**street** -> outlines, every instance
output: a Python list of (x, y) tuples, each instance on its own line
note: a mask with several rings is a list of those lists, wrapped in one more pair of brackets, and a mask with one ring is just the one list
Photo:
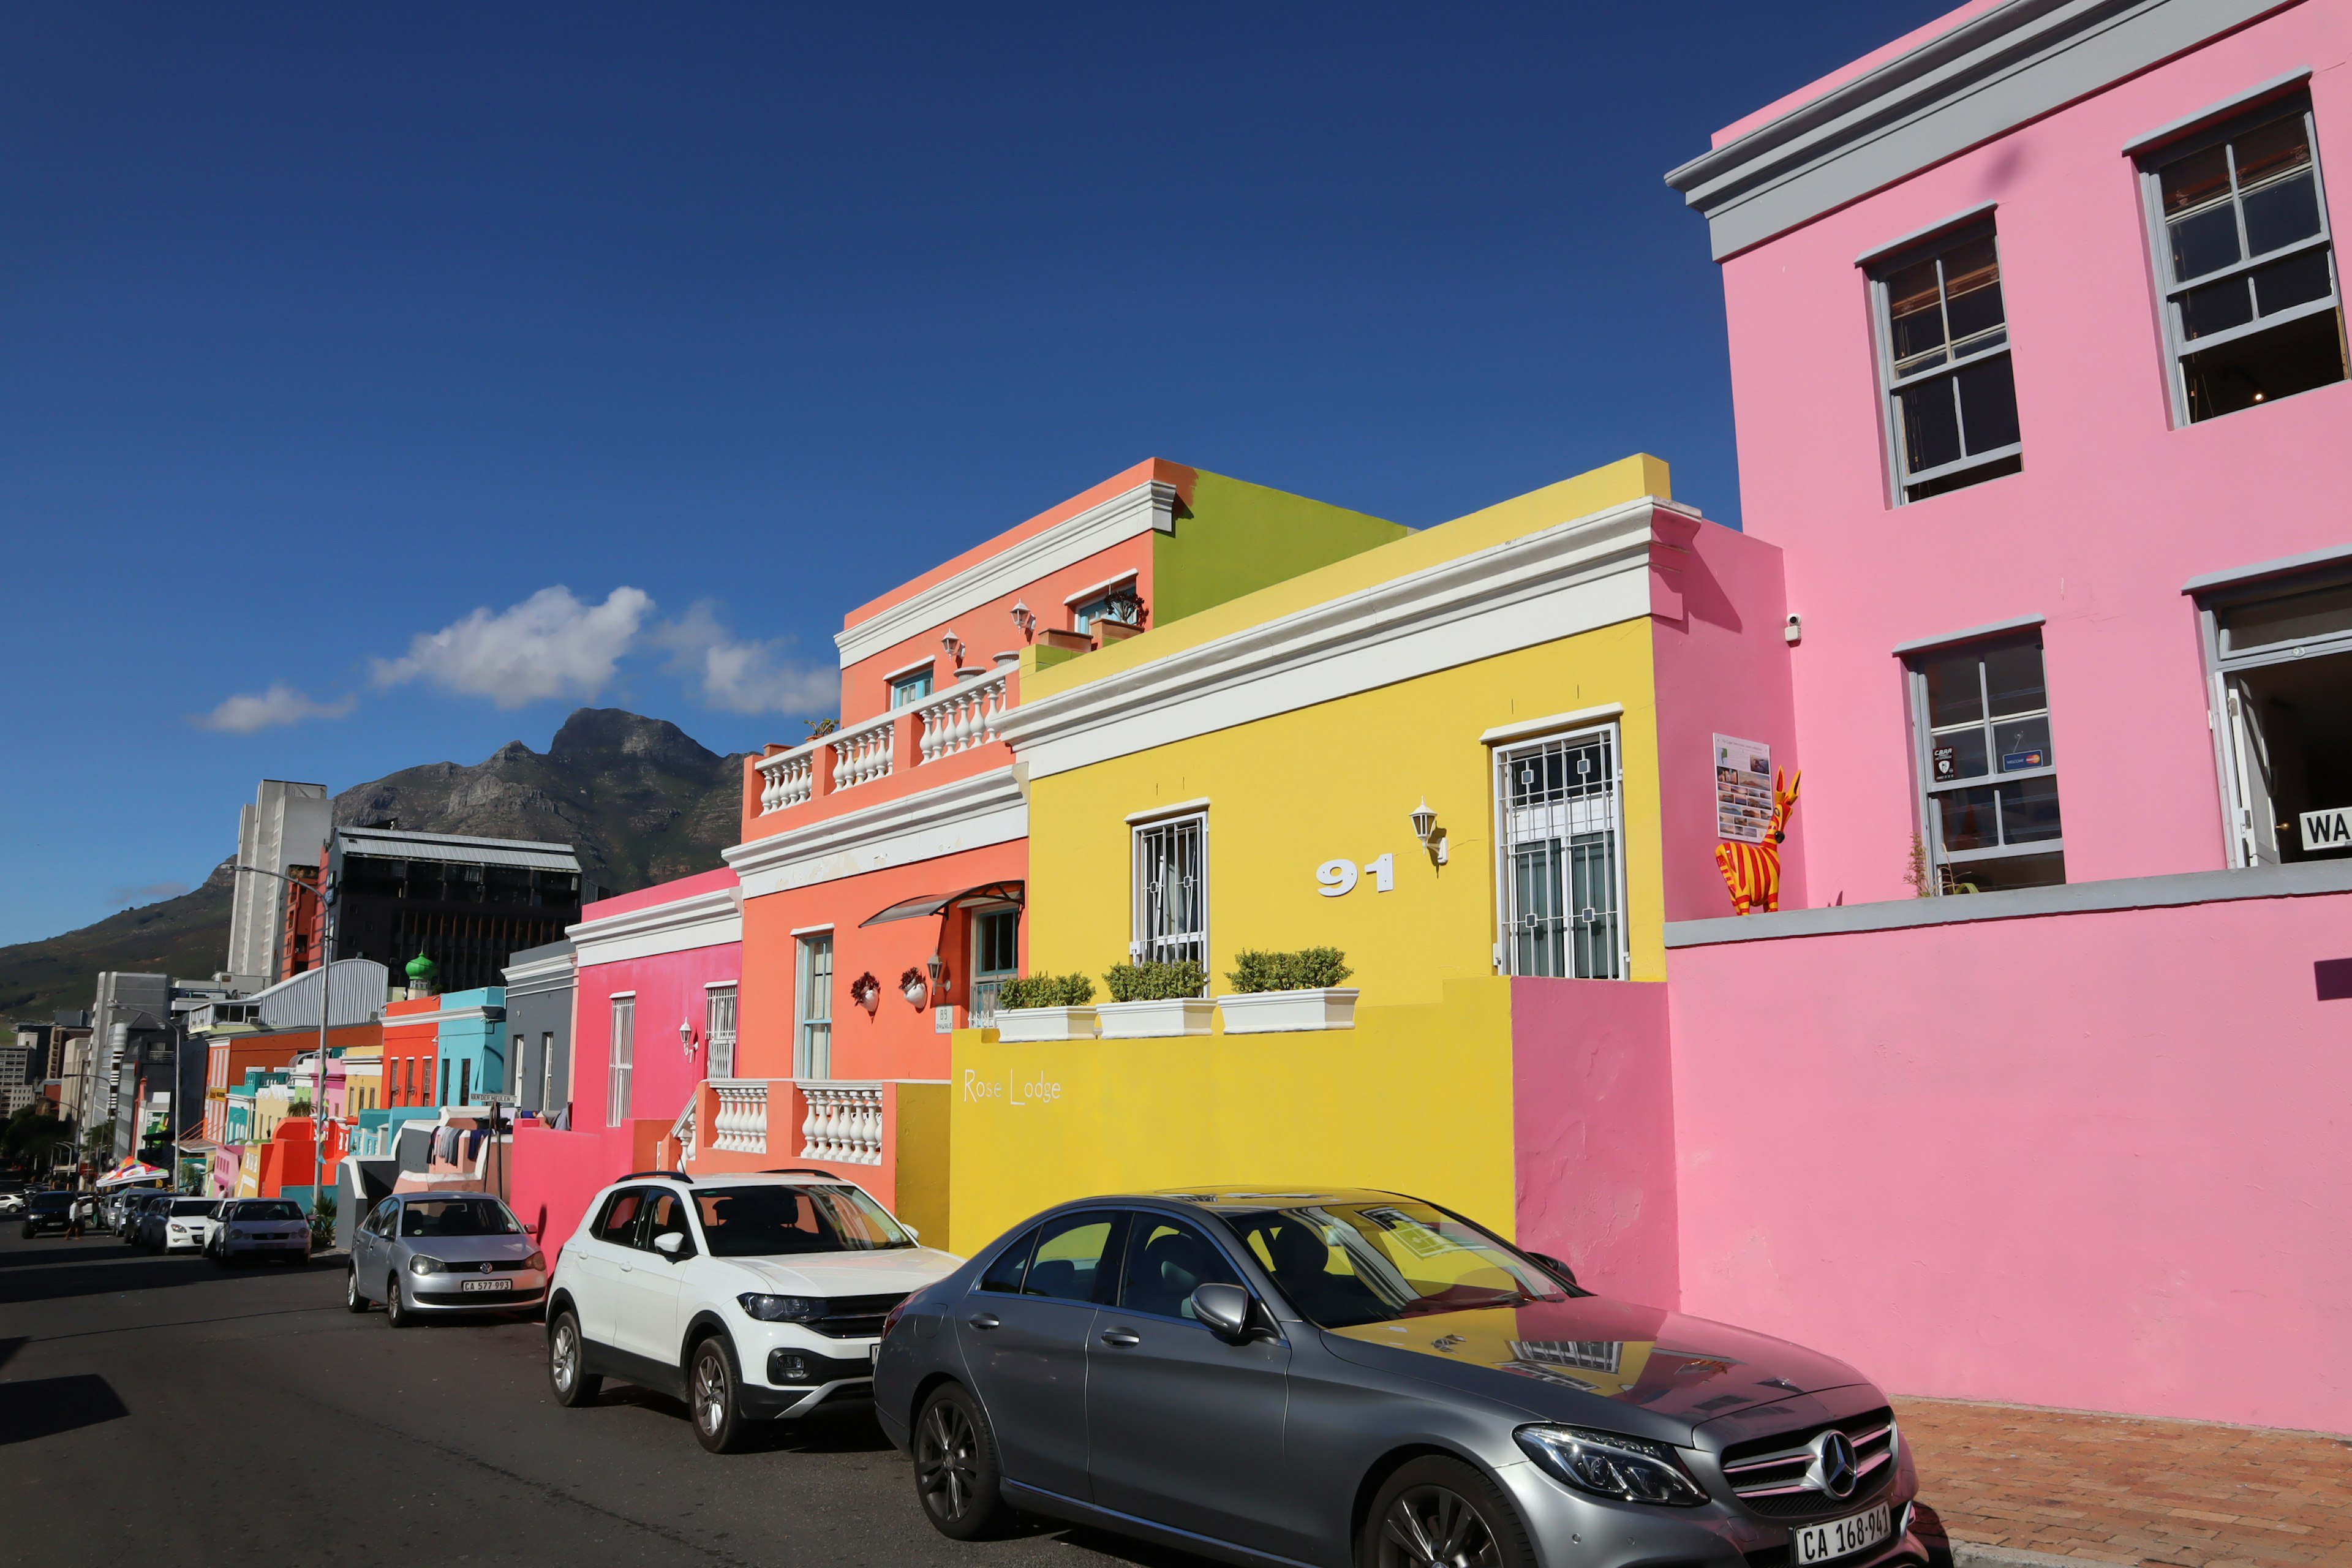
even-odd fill
[(1041, 1525), (1006, 1541), (966, 1546), (939, 1537), (920, 1516), (905, 1462), (862, 1411), (817, 1419), (738, 1457), (710, 1457), (696, 1446), (678, 1401), (614, 1384), (594, 1407), (565, 1411), (547, 1394), (539, 1323), (492, 1320), (389, 1330), (381, 1310), (355, 1318), (342, 1308), (341, 1259), (229, 1271), (193, 1255), (154, 1258), (108, 1236), (24, 1241), (13, 1225), (0, 1234), (0, 1451), (11, 1562), (131, 1561), (200, 1564), (328, 1559), (346, 1568), (434, 1560), (478, 1563), (560, 1561), (573, 1568), (691, 1557), (722, 1564), (1087, 1564), (1120, 1562), (1183, 1568), (1201, 1561), (1092, 1532)]

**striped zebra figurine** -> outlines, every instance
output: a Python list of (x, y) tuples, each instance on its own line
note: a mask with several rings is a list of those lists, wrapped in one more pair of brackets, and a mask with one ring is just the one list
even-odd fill
[(1780, 845), (1800, 789), (1801, 772), (1781, 787), (1782, 773), (1776, 772), (1773, 812), (1762, 844), (1723, 842), (1717, 846), (1716, 856), (1738, 915), (1744, 916), (1759, 908), (1769, 913), (1778, 911), (1781, 873)]

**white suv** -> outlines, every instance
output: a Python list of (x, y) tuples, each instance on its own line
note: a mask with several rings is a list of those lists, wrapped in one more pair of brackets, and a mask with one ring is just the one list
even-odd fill
[(830, 1400), (871, 1399), (871, 1367), (886, 1315), (908, 1295), (954, 1270), (960, 1258), (919, 1245), (917, 1236), (856, 1184), (818, 1172), (689, 1177), (675, 1173), (637, 1173), (598, 1194), (583, 1226), (559, 1253), (547, 1307), (551, 1384), (558, 1402), (570, 1407), (593, 1399), (608, 1375), (686, 1398), (698, 1442), (714, 1453), (740, 1447), (753, 1421), (802, 1416)]

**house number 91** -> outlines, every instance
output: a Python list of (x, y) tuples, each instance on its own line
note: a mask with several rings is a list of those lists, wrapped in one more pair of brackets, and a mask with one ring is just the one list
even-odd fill
[(1360, 868), (1355, 861), (1344, 858), (1336, 858), (1324, 862), (1317, 870), (1319, 895), (1328, 898), (1341, 897), (1355, 889), (1363, 872), (1371, 874), (1375, 890), (1381, 892), (1394, 890), (1394, 866), (1392, 855), (1385, 853)]

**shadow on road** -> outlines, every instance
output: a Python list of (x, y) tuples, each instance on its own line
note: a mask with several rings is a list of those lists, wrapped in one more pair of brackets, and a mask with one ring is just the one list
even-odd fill
[[(124, 1250), (110, 1252), (71, 1252), (54, 1254), (0, 1253), (13, 1268), (0, 1268), (0, 1305), (214, 1283), (236, 1277), (248, 1270), (226, 1268), (193, 1254), (159, 1257)], [(29, 1256), (50, 1267), (32, 1269), (20, 1261)]]
[(26, 1442), (124, 1417), (130, 1413), (107, 1379), (94, 1373), (15, 1383), (0, 1383), (0, 1446)]
[[(754, 1426), (744, 1453), (856, 1454), (893, 1452), (892, 1446), (866, 1408), (853, 1405), (817, 1413), (796, 1421), (774, 1421)], [(680, 1442), (694, 1442), (688, 1406), (679, 1398), (634, 1384), (614, 1384), (599, 1397), (598, 1405), (635, 1406), (676, 1420)]]

